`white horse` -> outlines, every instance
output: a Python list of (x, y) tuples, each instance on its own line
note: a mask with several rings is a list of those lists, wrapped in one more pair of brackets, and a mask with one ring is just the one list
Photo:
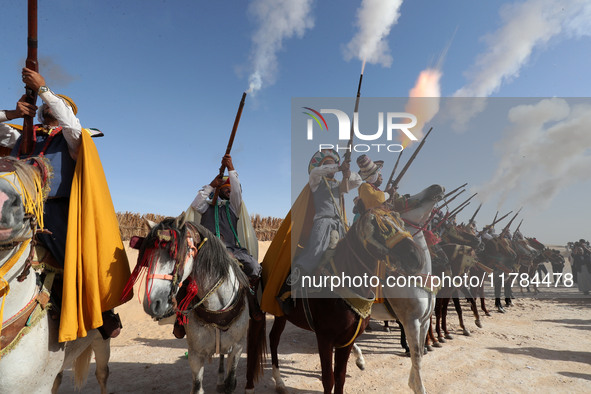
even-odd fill
[[(383, 286), (384, 303), (373, 303), (371, 315), (373, 319), (386, 321), (398, 319), (402, 324), (408, 343), (412, 365), (409, 377), (408, 385), (416, 393), (425, 393), (420, 371), (425, 339), (429, 328), (430, 318), (434, 310), (435, 302), (434, 294), (423, 287), (405, 286), (401, 287)], [(421, 229), (429, 217), (436, 202), (440, 200), (444, 193), (444, 188), (438, 185), (432, 185), (421, 192), (410, 197), (407, 201), (407, 208), (396, 207), (406, 224), (406, 231), (412, 233), (414, 242), (424, 251), (425, 264), (421, 272), (423, 278), (432, 273), (432, 267), (430, 253), (423, 233)], [(354, 352), (357, 359), (357, 364), (364, 363), (360, 348), (355, 343)], [(394, 316), (386, 306), (386, 301), (396, 315)]]
[[(108, 363), (110, 352), (110, 340), (103, 340), (97, 329), (89, 331), (87, 337), (64, 343), (58, 343), (58, 321), (49, 317), (46, 310), (47, 296), (42, 293), (37, 285), (37, 274), (29, 272), (32, 243), (37, 217), (43, 213), (42, 189), (51, 170), (45, 160), (35, 159), (36, 166), (11, 158), (2, 158), (0, 165), (0, 309), (3, 305), (1, 335), (3, 348), (0, 352), (0, 393), (55, 393), (59, 387), (64, 369), (74, 366), (76, 383), (79, 388), (86, 379), (93, 349), (96, 357), (96, 375), (103, 394), (107, 393)], [(13, 339), (11, 333), (19, 332)], [(18, 325), (23, 320), (27, 325)], [(30, 317), (25, 315), (32, 310)]]
[[(236, 262), (227, 252), (224, 244), (203, 226), (190, 222), (183, 222), (178, 219), (169, 218), (157, 225), (152, 222), (150, 234), (143, 240), (138, 259), (138, 267), (148, 267), (143, 306), (145, 312), (158, 320), (168, 316), (181, 309), (189, 322), (185, 324), (189, 349), (188, 356), (193, 378), (192, 393), (203, 393), (203, 382), (204, 364), (216, 353), (220, 353), (217, 387), (218, 391), (233, 392), (236, 386), (236, 368), (242, 352), (249, 322), (249, 314), (245, 291), (249, 291), (248, 280)], [(179, 292), (179, 287), (183, 282), (190, 283), (182, 300)], [(229, 370), (224, 378), (224, 354), (228, 354)]]

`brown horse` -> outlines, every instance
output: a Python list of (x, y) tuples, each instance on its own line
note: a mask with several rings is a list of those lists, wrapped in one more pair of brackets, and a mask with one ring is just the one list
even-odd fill
[[(369, 307), (365, 315), (355, 308), (349, 297), (343, 298), (335, 293), (347, 292), (347, 289), (340, 288), (333, 292), (326, 290), (312, 293), (305, 299), (300, 292), (291, 312), (283, 316), (276, 316), (269, 336), (271, 352), (273, 372), (277, 390), (281, 392), (285, 390), (279, 371), (279, 363), (277, 350), (281, 335), (287, 321), (301, 328), (314, 331), (316, 335), (322, 371), (322, 382), (325, 393), (330, 393), (334, 387), (334, 393), (342, 393), (345, 382), (347, 362), (355, 339), (364, 331), (369, 322)], [(404, 231), (404, 226), (394, 214), (379, 210), (373, 210), (365, 213), (354, 225), (338, 244), (328, 266), (335, 267), (331, 273), (335, 276), (339, 271), (351, 277), (374, 276), (379, 261), (389, 261), (390, 270), (395, 268), (397, 272), (416, 273), (425, 265), (424, 255), (414, 242), (409, 233)], [(262, 368), (262, 362), (264, 349), (265, 323), (251, 320), (248, 335), (247, 390), (254, 390), (254, 382)], [(355, 288), (361, 299), (373, 299), (372, 286)], [(334, 372), (333, 369), (333, 349), (334, 351)], [(303, 287), (297, 287), (299, 292)]]
[[(508, 275), (512, 271), (517, 257), (517, 253), (512, 248), (509, 240), (502, 235), (484, 241), (484, 249), (477, 255), (484, 265), (491, 267), (494, 271), (494, 278), (493, 282), (495, 301), (495, 306), (500, 313), (506, 313), (501, 304), (501, 288), (503, 288), (505, 297), (505, 302), (507, 306), (511, 306), (511, 281)], [(503, 276), (500, 274), (504, 274), (504, 281), (502, 280)]]

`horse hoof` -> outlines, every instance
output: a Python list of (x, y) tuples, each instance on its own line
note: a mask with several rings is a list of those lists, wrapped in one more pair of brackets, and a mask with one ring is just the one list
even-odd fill
[(463, 329), (462, 333), (463, 333), (464, 336), (469, 336), (471, 335), (469, 331), (467, 329)]
[(505, 311), (502, 307), (498, 306), (500, 307), (497, 307), (498, 312), (501, 313), (505, 313)]
[(438, 341), (441, 343), (446, 343), (446, 341), (444, 337), (438, 337)]
[(478, 319), (479, 320), (475, 320), (475, 325), (480, 328), (483, 328), (483, 326), (480, 320)]
[(491, 317), (492, 315), (491, 316), (490, 312), (485, 312), (485, 316)]
[(443, 346), (438, 342), (434, 342), (432, 346), (437, 348), (441, 348)]
[(428, 354), (428, 350), (427, 347), (424, 347), (424, 350), (423, 355), (427, 355)]
[(390, 333), (391, 331), (389, 327), (384, 327), (384, 331), (387, 333)]
[(406, 350), (404, 354), (405, 357), (410, 357), (411, 355), (409, 350)]
[(426, 345), (425, 348), (427, 351), (432, 351), (434, 350), (432, 346), (430, 345)]
[(445, 337), (447, 339), (452, 340), (453, 338), (450, 334), (446, 334)]

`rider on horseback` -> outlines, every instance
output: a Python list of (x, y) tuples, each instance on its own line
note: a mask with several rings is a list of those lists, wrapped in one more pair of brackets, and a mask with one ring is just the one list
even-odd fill
[[(45, 204), (44, 221), (46, 232), (37, 234), (37, 239), (50, 253), (59, 269), (64, 267), (71, 187), (81, 144), (82, 127), (76, 115), (78, 109), (73, 100), (66, 96), (53, 93), (46, 85), (44, 77), (38, 73), (27, 68), (22, 68), (22, 81), (39, 94), (44, 103), (38, 108), (33, 104), (27, 103), (24, 95), (17, 103), (15, 110), (0, 111), (0, 122), (6, 121), (27, 116), (34, 117), (36, 112), (40, 123), (34, 127), (34, 151), (26, 157), (43, 156), (48, 159), (54, 170), (54, 176), (51, 180), (50, 193)], [(4, 148), (11, 148), (10, 154), (19, 158), (25, 158), (19, 153), (22, 140), (18, 126), (0, 123), (0, 144)], [(117, 336), (120, 332), (121, 324), (118, 316), (111, 310), (102, 312), (103, 326), (99, 328), (104, 339)], [(55, 286), (51, 296), (57, 300), (57, 305), (61, 305), (61, 286)], [(57, 320), (57, 311), (54, 315)]]
[[(299, 280), (300, 270), (310, 275), (317, 269), (326, 250), (333, 244), (335, 239), (341, 239), (345, 234), (345, 219), (339, 203), (341, 196), (350, 190), (358, 187), (362, 182), (361, 177), (356, 173), (351, 173), (350, 164), (347, 160), (339, 166), (340, 157), (336, 151), (331, 149), (324, 149), (315, 153), (309, 164), (309, 186), (312, 193), (314, 208), (314, 216), (312, 229), (304, 250), (295, 260), (292, 272), (292, 284)], [(336, 172), (342, 172), (343, 180), (339, 182), (335, 177)]]
[[(225, 243), (227, 251), (239, 262), (244, 273), (248, 276), (250, 283), (250, 290), (247, 294), (251, 318), (262, 321), (263, 315), (258, 303), (256, 294), (260, 280), (261, 266), (241, 243), (238, 237), (238, 223), (242, 206), (241, 184), (233, 165), (231, 156), (227, 153), (222, 160), (222, 164), (228, 171), (228, 177), (216, 176), (209, 185), (203, 186), (191, 204), (192, 208), (202, 215), (201, 224), (213, 233)], [(178, 338), (183, 338), (185, 329), (177, 319), (173, 333)], [(219, 197), (214, 206), (212, 199), (216, 189), (219, 189)], [(179, 292), (183, 291), (182, 287)]]

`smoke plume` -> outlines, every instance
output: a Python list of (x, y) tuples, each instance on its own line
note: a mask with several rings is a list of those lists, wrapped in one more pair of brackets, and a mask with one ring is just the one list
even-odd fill
[[(591, 35), (591, 3), (587, 0), (527, 0), (519, 3), (502, 6), (500, 13), (503, 25), (496, 31), (484, 37), (487, 47), (484, 53), (480, 54), (473, 65), (466, 74), (469, 80), (467, 84), (454, 93), (454, 97), (487, 97), (498, 91), (502, 84), (510, 81), (518, 76), (523, 66), (527, 64), (534, 50), (543, 50), (547, 48), (551, 39), (573, 38)], [(482, 105), (476, 105), (472, 109), (464, 109), (461, 120), (456, 117), (456, 122), (461, 122), (464, 127), (474, 114), (482, 110)]]
[(501, 205), (509, 195), (518, 197), (520, 205), (526, 206), (531, 204), (535, 208), (544, 209), (559, 192), (568, 186), (591, 179), (591, 132), (591, 103), (570, 104), (564, 99), (554, 98), (542, 100), (533, 105), (521, 105), (511, 109), (508, 116), (511, 123), (503, 139), (496, 146), (502, 153), (499, 166), (491, 180), (479, 188), (479, 195), (489, 197), (498, 194)]
[(347, 45), (345, 49), (345, 59), (349, 60), (355, 57), (362, 61), (366, 61), (374, 64), (378, 63), (386, 67), (390, 66), (392, 62), (392, 58), (386, 39), (389, 34), (391, 28), (397, 21), (400, 15), (399, 10), (403, 0), (363, 0), (361, 5), (357, 12), (357, 21), (355, 25), (359, 27), (359, 31)]
[(275, 81), (278, 68), (277, 61), (277, 52), (283, 48), (283, 40), (295, 36), (301, 38), (307, 30), (314, 26), (314, 21), (310, 14), (312, 4), (312, 0), (254, 0), (249, 7), (249, 12), (253, 15), (259, 26), (252, 38), (253, 46), (252, 62), (253, 71), (249, 78), (249, 87), (248, 91), (253, 93), (262, 88), (263, 84), (272, 85)]

